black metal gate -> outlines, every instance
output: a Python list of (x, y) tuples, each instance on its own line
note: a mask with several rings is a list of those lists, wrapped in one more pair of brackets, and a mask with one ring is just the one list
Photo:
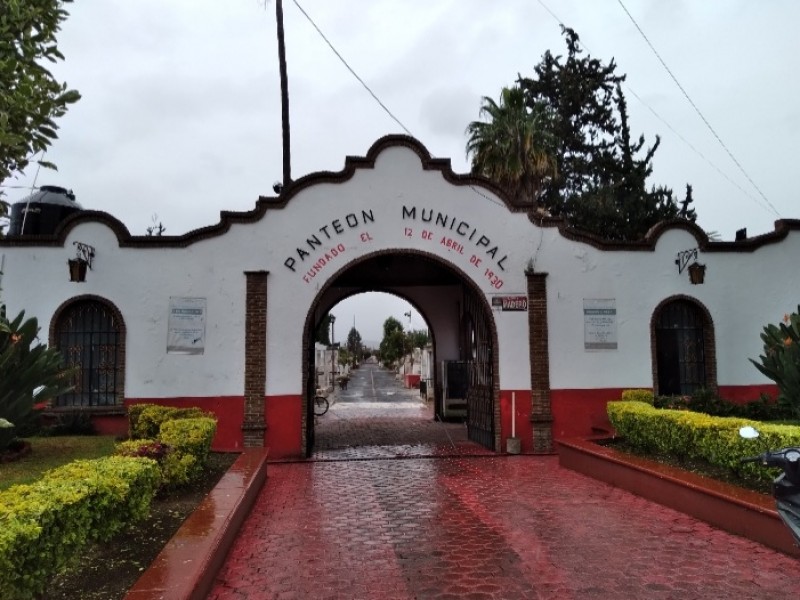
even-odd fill
[(313, 401), (316, 393), (316, 385), (315, 346), (314, 347), (315, 338), (312, 327), (312, 331), (307, 342), (306, 363), (306, 370), (305, 393), (306, 405), (305, 416), (306, 422), (305, 435), (306, 439), (305, 456), (310, 457), (313, 451), (315, 440), (314, 415), (314, 405)]
[(469, 368), (469, 386), (467, 392), (467, 426), (469, 439), (495, 451), (495, 396), (493, 370), (493, 340), (489, 319), (484, 306), (472, 290), (465, 289), (462, 333), (464, 337), (462, 345)]
[(706, 385), (704, 317), (699, 308), (687, 300), (676, 300), (664, 306), (659, 313), (655, 329), (657, 370), (658, 374), (658, 393), (662, 395), (689, 395)]

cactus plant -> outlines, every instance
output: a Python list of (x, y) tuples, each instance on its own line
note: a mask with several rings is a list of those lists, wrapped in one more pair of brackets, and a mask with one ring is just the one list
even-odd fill
[(778, 403), (788, 407), (796, 417), (800, 419), (800, 305), (797, 312), (785, 315), (783, 321), (777, 325), (770, 324), (765, 327), (760, 337), (764, 343), (764, 354), (759, 356), (760, 363), (750, 359), (760, 372), (775, 382), (779, 389)]
[(4, 426), (0, 436), (0, 452), (5, 449), (13, 439), (15, 429), (32, 417), (35, 391), (36, 402), (44, 402), (71, 389), (71, 373), (64, 369), (60, 353), (56, 350), (39, 344), (37, 337), (39, 329), (37, 320), (33, 317), (25, 320), (24, 311), (11, 321), (4, 317), (0, 317), (0, 420), (10, 423), (13, 427)]

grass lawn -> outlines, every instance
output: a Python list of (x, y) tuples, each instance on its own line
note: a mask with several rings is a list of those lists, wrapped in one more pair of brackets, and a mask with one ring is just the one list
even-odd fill
[(12, 485), (30, 483), (36, 480), (46, 471), (78, 459), (90, 459), (112, 455), (116, 441), (113, 436), (55, 436), (53, 437), (33, 437), (25, 439), (32, 445), (32, 453), (18, 460), (8, 463), (0, 463), (0, 490), (6, 489)]

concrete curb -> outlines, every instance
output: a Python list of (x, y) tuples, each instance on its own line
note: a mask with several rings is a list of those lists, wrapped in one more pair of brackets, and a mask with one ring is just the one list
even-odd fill
[(213, 585), (215, 577), (267, 478), (267, 464), (268, 448), (247, 448), (239, 457), (215, 487), (187, 519), (161, 552), (125, 596), (125, 600), (200, 600), (206, 598)]

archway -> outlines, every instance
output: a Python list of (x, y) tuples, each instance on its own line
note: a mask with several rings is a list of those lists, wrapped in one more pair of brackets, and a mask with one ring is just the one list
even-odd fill
[(444, 405), (444, 376), (449, 362), (466, 365), (468, 378), (467, 395), (467, 427), (470, 439), (494, 451), (500, 450), (500, 420), (497, 333), (491, 310), (479, 288), (457, 267), (433, 255), (415, 249), (379, 251), (354, 260), (335, 273), (318, 292), (309, 310), (303, 332), (303, 386), (306, 401), (302, 419), (303, 446), (307, 455), (312, 452), (314, 445), (314, 424), (312, 400), (316, 385), (313, 369), (314, 332), (327, 313), (340, 301), (355, 294), (371, 291), (387, 292), (407, 300), (423, 315), (430, 328), (436, 368), (432, 379), (437, 413), (441, 415)]
[(72, 377), (73, 390), (54, 399), (55, 409), (71, 409), (78, 408), (95, 412), (106, 409), (121, 407), (125, 396), (125, 368), (126, 328), (124, 320), (117, 306), (106, 298), (87, 294), (70, 299), (59, 306), (55, 312), (50, 324), (49, 339), (50, 345), (62, 351), (66, 366), (76, 369)]

